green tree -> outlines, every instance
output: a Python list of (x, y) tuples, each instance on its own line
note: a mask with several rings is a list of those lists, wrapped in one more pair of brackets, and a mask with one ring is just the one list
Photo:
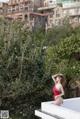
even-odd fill
[(79, 56), (80, 52), (80, 40), (79, 29), (76, 31), (78, 31), (77, 33), (73, 32), (71, 36), (67, 37), (66, 38), (59, 41), (55, 46), (53, 44), (53, 47), (48, 47), (47, 51), (46, 49), (46, 53), (45, 64), (46, 72), (49, 72), (50, 75), (50, 73), (52, 74), (56, 74), (54, 73), (60, 72), (64, 74), (67, 80), (67, 87), (70, 87), (71, 83), (70, 85), (70, 82), (72, 79), (74, 83), (76, 79), (77, 80), (80, 79), (80, 54)]

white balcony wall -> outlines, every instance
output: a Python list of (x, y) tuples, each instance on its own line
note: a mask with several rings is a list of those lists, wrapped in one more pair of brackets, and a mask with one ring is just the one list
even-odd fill
[(41, 103), (41, 111), (37, 110), (35, 111), (35, 115), (44, 119), (59, 119), (57, 118), (62, 119), (80, 119), (80, 98), (74, 98), (70, 99), (64, 100), (64, 103), (60, 106), (55, 105), (53, 101), (47, 102), (45, 102)]

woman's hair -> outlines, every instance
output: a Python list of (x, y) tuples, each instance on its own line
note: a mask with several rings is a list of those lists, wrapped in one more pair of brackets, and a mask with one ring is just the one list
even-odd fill
[(61, 83), (63, 87), (65, 86), (66, 82), (65, 78), (64, 78), (63, 74), (55, 74), (57, 75), (52, 75), (52, 77), (54, 81), (55, 82), (56, 82), (56, 78), (59, 77), (61, 78)]
[(64, 76), (60, 76), (61, 78), (61, 83), (64, 88), (66, 83), (66, 78), (65, 80)]

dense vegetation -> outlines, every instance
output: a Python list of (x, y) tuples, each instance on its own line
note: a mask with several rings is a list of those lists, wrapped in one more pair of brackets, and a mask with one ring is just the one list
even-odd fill
[(75, 82), (75, 81), (80, 79), (80, 28), (74, 28), (76, 29), (71, 28), (68, 24), (63, 26), (53, 28), (52, 30), (48, 30), (46, 34), (42, 29), (40, 29), (35, 32), (28, 31), (24, 24), (17, 21), (13, 22), (15, 21), (10, 22), (10, 21), (4, 19), (0, 19), (0, 95), (1, 109), (6, 109), (10, 110), (10, 116), (14, 119), (34, 119), (34, 111), (35, 109), (40, 107), (40, 103), (43, 101), (52, 100), (52, 96), (51, 89), (53, 82), (51, 78), (51, 75), (59, 72), (63, 73), (66, 78), (66, 93), (65, 98), (71, 97), (73, 96), (71, 92), (70, 91), (71, 87), (70, 82)]

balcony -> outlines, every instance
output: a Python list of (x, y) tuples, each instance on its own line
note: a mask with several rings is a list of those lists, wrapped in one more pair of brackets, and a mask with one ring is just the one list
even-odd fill
[(80, 16), (80, 11), (76, 12), (77, 11), (71, 13), (70, 11), (69, 16)]
[(63, 11), (64, 16), (80, 16), (80, 8), (75, 8), (77, 9), (73, 8), (75, 9), (68, 9), (67, 11), (67, 9)]
[(53, 101), (47, 102), (42, 102), (41, 105), (41, 109), (39, 110), (35, 110), (35, 115), (43, 119), (80, 119), (80, 98), (72, 98), (70, 99), (65, 99), (63, 104), (60, 106), (55, 105), (54, 106)]

